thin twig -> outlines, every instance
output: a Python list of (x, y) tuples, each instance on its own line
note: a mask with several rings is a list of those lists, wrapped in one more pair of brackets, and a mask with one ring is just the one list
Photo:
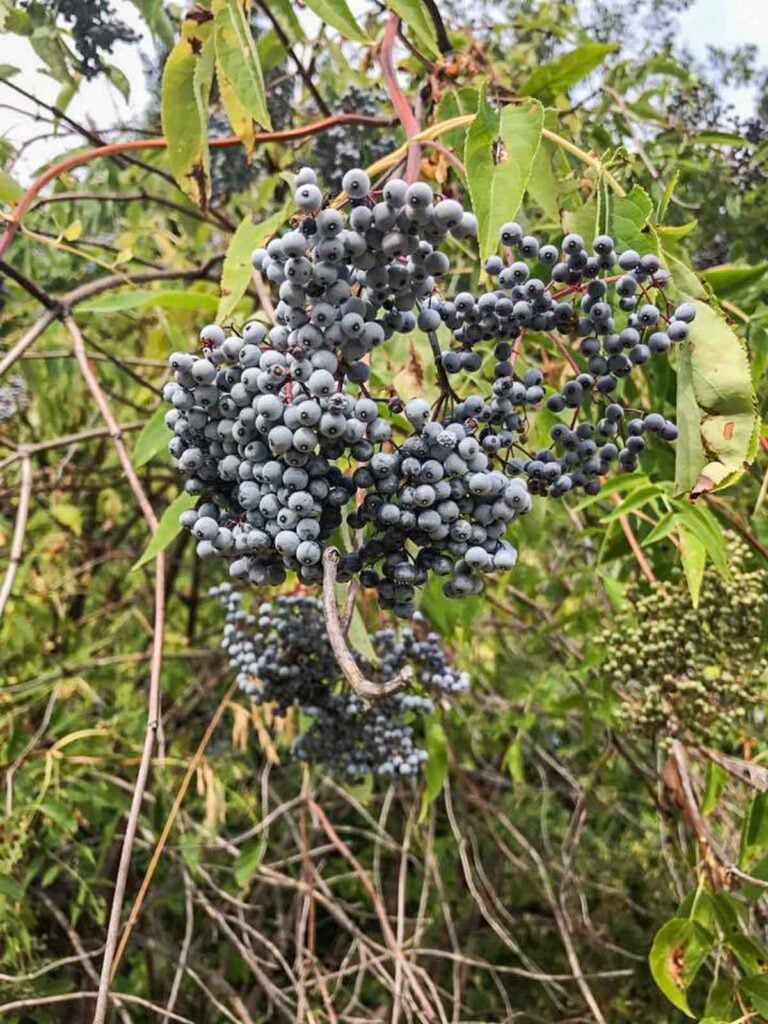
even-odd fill
[(111, 980), (115, 977), (132, 931), (141, 911), (142, 906), (168, 839), (176, 821), (190, 783), (196, 772), (213, 734), (237, 686), (236, 681), (230, 687), (220, 702), (207, 727), (195, 753), (190, 761), (164, 825), (163, 829), (159, 837), (123, 930), (114, 958), (111, 970)]
[(26, 450), (20, 450), (18, 454), (21, 460), (21, 477), (17, 512), (6, 573), (0, 591), (0, 619), (12, 589), (14, 580), (21, 560), (29, 511), (32, 482), (32, 463), (29, 454)]
[(340, 556), (337, 548), (327, 547), (323, 556), (323, 605), (326, 628), (334, 656), (344, 676), (355, 693), (367, 702), (374, 702), (398, 691), (410, 683), (413, 674), (410, 666), (406, 666), (398, 675), (389, 681), (379, 683), (366, 679), (346, 643), (339, 615), (335, 591), (338, 564)]

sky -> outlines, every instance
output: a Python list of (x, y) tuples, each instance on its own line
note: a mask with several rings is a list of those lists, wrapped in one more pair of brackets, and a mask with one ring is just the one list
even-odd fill
[[(120, 124), (128, 126), (139, 123), (149, 100), (148, 89), (142, 65), (141, 52), (152, 53), (152, 45), (133, 4), (128, 0), (116, 0), (117, 15), (143, 36), (140, 44), (117, 44), (112, 60), (127, 76), (132, 86), (129, 102), (125, 102), (103, 76), (92, 82), (83, 84), (68, 109), (73, 118), (99, 128)], [(757, 44), (764, 64), (768, 65), (768, 9), (764, 0), (697, 0), (692, 8), (680, 17), (683, 40), (695, 54), (704, 55), (708, 44), (729, 48), (748, 42)], [(15, 36), (0, 36), (0, 64), (11, 64), (23, 70), (13, 79), (29, 92), (50, 103), (54, 103), (58, 92), (58, 84), (36, 70), (40, 63), (27, 41)], [(20, 98), (0, 82), (0, 135), (17, 145), (44, 131), (44, 127), (7, 108), (6, 104), (26, 110), (35, 110), (35, 105)], [(14, 176), (23, 184), (28, 183), (40, 166), (73, 145), (72, 136), (58, 139), (42, 139), (28, 145), (14, 168)], [(737, 113), (746, 116), (752, 111), (749, 95), (732, 92), (727, 95)]]

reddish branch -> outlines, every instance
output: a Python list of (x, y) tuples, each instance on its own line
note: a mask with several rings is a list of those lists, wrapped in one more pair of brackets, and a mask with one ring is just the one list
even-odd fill
[[(420, 131), (420, 125), (407, 99), (398, 82), (393, 60), (393, 48), (398, 35), (400, 20), (394, 12), (389, 18), (379, 52), (379, 62), (389, 97), (406, 135), (409, 140)], [(405, 178), (410, 182), (415, 181), (418, 176), (421, 154), (421, 146), (417, 143), (412, 143), (408, 149)]]
[[(4, 255), (25, 215), (44, 186), (67, 171), (97, 159), (135, 150), (146, 149), (164, 149), (168, 145), (166, 137), (128, 140), (97, 147), (65, 158), (55, 163), (33, 182), (19, 200), (0, 240), (0, 258)], [(341, 124), (361, 124), (384, 125), (390, 123), (389, 119), (360, 114), (342, 113), (305, 125), (277, 131), (256, 133), (254, 142), (273, 142), (297, 140), (321, 133)], [(209, 139), (209, 145), (214, 148), (232, 147), (242, 143), (237, 136)]]

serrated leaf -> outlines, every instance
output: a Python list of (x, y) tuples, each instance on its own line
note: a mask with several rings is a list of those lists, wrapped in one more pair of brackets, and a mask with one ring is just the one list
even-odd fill
[(346, 38), (355, 41), (364, 43), (370, 41), (360, 27), (345, 0), (304, 0), (307, 7), (311, 10), (325, 23), (336, 29)]
[(165, 448), (170, 435), (169, 429), (165, 422), (165, 418), (167, 411), (166, 406), (161, 404), (146, 423), (139, 434), (133, 450), (133, 462), (136, 467), (140, 468), (152, 459), (157, 453)]
[(257, 47), (253, 37), (248, 19), (240, 0), (214, 0), (213, 8), (216, 63), (219, 74), (228, 80), (240, 102), (259, 124), (268, 130), (272, 129), (268, 110), (262, 70)]
[(649, 964), (654, 981), (670, 1002), (688, 1016), (693, 1017), (687, 998), (686, 993), (713, 944), (712, 936), (698, 923), (687, 918), (672, 918), (663, 925), (656, 935), (649, 956)]
[[(543, 108), (533, 100), (525, 106), (504, 106), (499, 113), (490, 107), (484, 90), (480, 95), (476, 117), (468, 129), (465, 150), (465, 164), (474, 213), (478, 221), (478, 238), (482, 260), (498, 250), (500, 230), (504, 223), (514, 218), (520, 206), (531, 176), (535, 158), (540, 144), (543, 124)], [(497, 163), (494, 159), (494, 149), (499, 138), (503, 145), (503, 153)]]
[(618, 251), (633, 249), (644, 254), (655, 249), (652, 236), (642, 230), (648, 223), (653, 210), (653, 202), (647, 192), (638, 185), (634, 185), (629, 194), (623, 197), (614, 197), (612, 207), (612, 232)]
[(441, 792), (448, 773), (448, 741), (441, 724), (435, 718), (428, 718), (425, 723), (425, 747), (428, 756), (424, 766), (425, 789), (423, 795), (419, 821), (425, 821), (430, 806)]
[(182, 24), (182, 35), (169, 54), (163, 72), (161, 105), (163, 132), (167, 140), (168, 159), (175, 178), (181, 189), (203, 208), (207, 208), (210, 191), (210, 159), (208, 141), (208, 104), (213, 78), (213, 43), (210, 21), (187, 18)]
[(697, 315), (690, 327), (688, 340), (680, 347), (678, 360), (677, 421), (681, 433), (678, 440), (675, 487), (678, 493), (688, 491), (696, 494), (727, 485), (740, 477), (757, 452), (759, 426), (748, 358), (744, 345), (721, 315), (713, 307), (695, 299)]
[(487, 97), (487, 86), (479, 92), (476, 115), (466, 132), (464, 158), (468, 186), (472, 202), (472, 208), (478, 223), (478, 236), (482, 258), (486, 255), (486, 247), (491, 206), (491, 182), (494, 170), (493, 147), (499, 132), (500, 115), (498, 111), (489, 105)]
[(221, 284), (221, 294), (217, 311), (217, 320), (221, 321), (230, 316), (247, 289), (252, 273), (251, 257), (254, 250), (262, 246), (277, 232), (288, 216), (287, 210), (283, 209), (264, 220), (254, 222), (251, 215), (247, 215), (238, 226), (229, 244), (222, 269)]
[(193, 507), (198, 499), (183, 491), (166, 509), (160, 519), (157, 530), (153, 535), (143, 553), (131, 569), (132, 572), (151, 561), (175, 539), (182, 529), (179, 518), (182, 512)]
[(214, 312), (218, 303), (214, 296), (201, 292), (169, 290), (155, 291), (144, 289), (134, 289), (103, 295), (78, 305), (79, 312), (100, 314), (149, 307), (195, 311)]
[(429, 55), (435, 58), (440, 58), (440, 53), (437, 43), (435, 28), (427, 9), (421, 0), (386, 0), (387, 7), (394, 11), (413, 33), (421, 47), (427, 51)]

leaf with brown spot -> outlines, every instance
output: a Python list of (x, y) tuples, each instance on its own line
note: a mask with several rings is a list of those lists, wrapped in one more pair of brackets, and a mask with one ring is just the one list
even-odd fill
[(649, 965), (654, 981), (670, 1002), (689, 1017), (694, 1017), (687, 999), (687, 991), (714, 943), (714, 938), (701, 924), (688, 918), (676, 917), (666, 922), (656, 934), (649, 956)]

